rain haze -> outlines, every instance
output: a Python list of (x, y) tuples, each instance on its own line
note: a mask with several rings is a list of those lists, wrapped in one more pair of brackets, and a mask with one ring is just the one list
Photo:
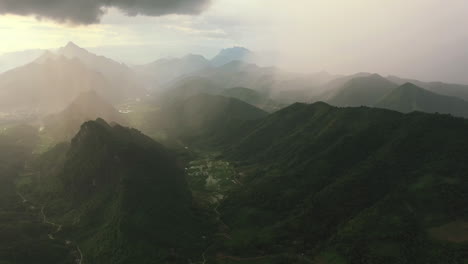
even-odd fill
[(0, 53), (5, 53), (33, 49), (53, 49), (61, 46), (68, 41), (72, 41), (99, 54), (130, 64), (148, 63), (162, 57), (181, 56), (191, 53), (212, 57), (221, 49), (236, 46), (245, 47), (268, 58), (267, 64), (273, 64), (293, 71), (310, 72), (326, 71), (337, 74), (349, 74), (357, 72), (374, 72), (424, 80), (468, 83), (466, 72), (468, 65), (468, 21), (466, 17), (468, 6), (464, 0), (444, 1), (440, 0), (388, 1), (356, 0), (297, 0), (293, 1), (263, 0), (133, 1), (131, 5), (123, 1), (64, 1), (59, 4), (55, 1), (40, 1), (0, 0), (0, 33), (2, 37)]

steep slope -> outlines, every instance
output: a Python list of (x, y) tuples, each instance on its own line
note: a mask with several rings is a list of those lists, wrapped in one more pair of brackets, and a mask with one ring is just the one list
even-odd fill
[(33, 182), (38, 199), (48, 203), (45, 212), (56, 222), (63, 224), (66, 235), (74, 238), (84, 253), (83, 263), (165, 263), (169, 261), (184, 261), (189, 258), (195, 259), (199, 258), (201, 234), (200, 228), (192, 213), (191, 204), (191, 195), (186, 184), (183, 170), (168, 150), (136, 130), (125, 128), (118, 125), (110, 126), (103, 119), (86, 122), (69, 146), (60, 145), (43, 155), (38, 163), (43, 177)]
[(397, 85), (389, 81), (377, 74), (373, 74), (369, 76), (354, 78), (348, 81), (343, 86), (332, 91), (328, 98), (325, 98), (328, 103), (337, 106), (372, 106), (380, 100), (393, 89), (397, 87)]
[(455, 116), (468, 117), (468, 102), (465, 101), (456, 97), (445, 96), (430, 92), (415, 85), (410, 83), (407, 83), (395, 89), (374, 106), (384, 108), (401, 112), (406, 113), (417, 111), (432, 113), (440, 113), (451, 114)]
[(17, 68), (0, 75), (0, 111), (11, 112), (15, 112), (36, 113), (40, 115), (45, 115), (62, 110), (74, 100), (80, 93), (91, 90), (95, 90), (100, 94), (109, 94), (112, 88), (109, 82), (100, 74), (90, 70), (77, 59), (68, 59), (62, 56), (57, 56), (47, 53), (36, 61), (22, 67)]
[(73, 43), (74, 42), (69, 42), (66, 46), (58, 50), (57, 54), (64, 56), (70, 59), (79, 59), (86, 67), (101, 74), (112, 86), (113, 90), (112, 94), (107, 95), (106, 99), (115, 102), (121, 102), (131, 98), (139, 98), (145, 96), (147, 93), (135, 72), (127, 66), (112, 60), (103, 56), (99, 56), (89, 52)]
[(223, 221), (229, 227), (231, 239), (219, 240), (224, 246), (212, 251), (212, 255), (234, 256), (238, 259), (267, 259), (272, 263), (310, 263), (445, 263), (449, 262), (462, 263), (468, 259), (467, 248), (468, 234), (462, 226), (468, 222), (468, 213), (466, 209), (468, 181), (467, 175), (468, 121), (448, 116), (417, 113), (407, 115), (387, 110), (365, 108), (335, 108), (323, 103), (309, 104), (294, 104), (244, 128), (231, 132), (242, 135), (226, 142), (227, 149), (223, 158), (237, 162), (240, 171), (238, 180), (241, 184), (230, 193), (220, 209)]
[(45, 133), (57, 140), (69, 140), (79, 131), (80, 127), (84, 122), (101, 118), (109, 122), (115, 122), (125, 126), (126, 121), (123, 115), (118, 112), (113, 106), (103, 99), (94, 91), (89, 91), (81, 94), (65, 109), (59, 113), (48, 116), (44, 120), (44, 129), (43, 133)]

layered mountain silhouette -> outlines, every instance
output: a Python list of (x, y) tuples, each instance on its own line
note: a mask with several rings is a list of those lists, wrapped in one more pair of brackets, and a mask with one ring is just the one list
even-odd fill
[(263, 91), (270, 89), (276, 75), (278, 69), (272, 68), (260, 67), (254, 64), (248, 63), (241, 61), (232, 61), (215, 68), (200, 72), (199, 75), (210, 79), (219, 84), (222, 88), (241, 87), (246, 87), (254, 89), (254, 90)]
[(0, 111), (35, 113), (42, 116), (62, 110), (82, 92), (93, 90), (112, 104), (118, 104), (130, 99), (141, 98), (147, 94), (135, 73), (128, 67), (104, 57), (93, 54), (70, 42), (64, 47), (55, 52), (47, 51), (40, 57), (33, 62), (0, 75)]
[(272, 100), (268, 94), (262, 93), (249, 88), (241, 87), (226, 88), (209, 78), (203, 77), (188, 77), (177, 82), (169, 89), (160, 96), (160, 100), (162, 104), (169, 104), (176, 100), (187, 99), (193, 96), (201, 94), (221, 95), (227, 97), (235, 98), (269, 112), (278, 110), (282, 105)]
[(246, 63), (251, 61), (253, 58), (253, 53), (244, 48), (238, 47), (233, 47), (235, 48), (224, 49), (216, 56), (211, 61), (200, 55), (190, 54), (180, 58), (163, 58), (149, 64), (134, 67), (137, 73), (144, 81), (150, 90), (157, 91), (172, 85), (181, 79), (192, 76), (204, 76), (214, 71), (217, 72), (217, 68), (233, 62), (241, 63), (242, 62)]
[(307, 74), (301, 74), (289, 72), (275, 67), (261, 67), (253, 63), (254, 54), (249, 52), (247, 56), (229, 54), (243, 53), (244, 48), (235, 48), (221, 51), (217, 58), (222, 59), (223, 63), (214, 63), (199, 55), (190, 55), (180, 58), (173, 58), (161, 59), (155, 62), (145, 65), (133, 67), (146, 84), (147, 82), (147, 87), (154, 92), (169, 90), (177, 86), (180, 81), (190, 78), (207, 78), (214, 82), (221, 88), (244, 87), (258, 91), (262, 93), (267, 93), (277, 101), (284, 103), (289, 103), (294, 102), (298, 99), (306, 101), (310, 98), (323, 92), (325, 83), (342, 76), (332, 75), (326, 72), (322, 72)]
[(36, 61), (27, 65), (12, 70), (0, 75), (0, 111), (16, 111), (33, 112), (44, 115), (62, 110), (70, 103), (81, 93), (90, 90), (94, 90), (103, 95), (110, 94), (113, 90), (110, 83), (100, 74), (89, 69), (79, 59), (69, 59), (63, 56), (54, 55), (50, 53), (46, 53)]
[(451, 114), (455, 116), (468, 117), (468, 102), (465, 101), (459, 98), (440, 95), (429, 91), (410, 83), (407, 83), (395, 89), (374, 106), (394, 110), (405, 113), (416, 111), (420, 111), (430, 113), (440, 113)]
[(410, 79), (401, 78), (396, 76), (388, 76), (387, 79), (397, 84), (402, 85), (409, 82), (414, 84), (417, 86), (433, 92), (439, 94), (449, 96), (458, 97), (468, 102), (468, 85), (457, 84), (453, 84), (440, 82), (426, 82)]
[[(405, 113), (416, 111), (431, 113), (443, 113), (461, 117), (467, 117), (467, 102), (458, 97), (450, 96), (446, 96), (439, 93), (432, 92), (428, 89), (435, 90), (439, 90), (434, 87), (425, 89), (418, 86), (412, 83), (406, 83), (400, 86), (396, 85), (402, 80), (395, 77), (384, 78), (376, 74), (361, 73), (356, 75), (348, 76), (334, 80), (326, 85), (329, 90), (314, 100), (323, 100), (333, 105), (340, 106), (366, 106), (383, 108), (397, 111)], [(448, 85), (442, 85), (448, 89), (444, 93), (450, 93), (461, 94), (456, 92), (457, 89), (463, 90), (460, 85), (458, 88)], [(417, 81), (417, 83), (422, 84), (428, 87), (435, 84), (425, 83)]]

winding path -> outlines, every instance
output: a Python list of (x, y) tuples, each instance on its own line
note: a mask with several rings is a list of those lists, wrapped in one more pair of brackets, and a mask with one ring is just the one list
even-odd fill
[[(49, 239), (51, 240), (55, 240), (55, 239), (54, 235), (62, 231), (62, 225), (49, 221), (44, 211), (45, 211), (45, 206), (44, 204), (41, 208), (40, 213), (41, 213), (42, 221), (45, 224), (50, 225), (56, 228), (54, 232), (48, 234)], [(64, 240), (65, 245), (75, 245), (75, 247), (74, 252), (75, 250), (78, 254), (75, 260), (76, 264), (82, 264), (83, 262), (84, 257), (82, 252), (78, 244), (74, 243), (70, 240)], [(23, 203), (28, 203), (29, 201), (19, 192), (17, 192), (17, 195), (21, 198)]]

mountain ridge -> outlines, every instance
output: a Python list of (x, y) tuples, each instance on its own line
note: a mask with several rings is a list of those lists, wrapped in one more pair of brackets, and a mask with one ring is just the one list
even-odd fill
[(377, 74), (372, 74), (368, 76), (352, 78), (341, 87), (335, 90), (331, 96), (326, 101), (333, 105), (340, 106), (371, 106), (376, 103), (392, 90), (398, 86)]
[(443, 113), (461, 117), (468, 117), (468, 102), (465, 101), (457, 97), (453, 97), (441, 95), (432, 92), (417, 86), (411, 83), (406, 83), (394, 90), (374, 106), (394, 110), (405, 113), (416, 111), (420, 111), (430, 113)]
[[(465, 154), (468, 144), (465, 139), (468, 132), (468, 120), (449, 116), (421, 113), (402, 114), (395, 111), (365, 107), (339, 108), (320, 102), (312, 104), (296, 103), (236, 131), (231, 131), (225, 142), (225, 151), (221, 157), (235, 164), (242, 173), (237, 180), (242, 183), (232, 190), (220, 208), (223, 220), (230, 228), (231, 235), (239, 240), (225, 242), (221, 248), (230, 254), (241, 256), (268, 256), (290, 249), (295, 252), (284, 258), (286, 263), (300, 262), (305, 254), (310, 260), (338, 260), (348, 263), (376, 260), (380, 263), (394, 263), (398, 261), (411, 260), (415, 263), (430, 263), (445, 262), (449, 259), (460, 261), (468, 257), (464, 249), (464, 244), (448, 243), (450, 234), (438, 235), (436, 240), (431, 234), (458, 219), (468, 219), (468, 213), (463, 206), (468, 200), (462, 193), (467, 184), (465, 172), (468, 168)], [(456, 230), (466, 235), (460, 224)], [(446, 176), (454, 181), (445, 182)], [(397, 248), (387, 252), (388, 247)]]
[[(161, 261), (168, 261), (176, 254), (183, 256), (191, 256), (193, 248), (198, 248), (201, 236), (195, 227), (199, 225), (192, 212), (191, 194), (185, 181), (183, 169), (169, 150), (137, 130), (123, 127), (117, 124), (111, 125), (102, 119), (84, 122), (79, 131), (67, 147), (54, 148), (41, 156), (45, 158), (39, 162), (41, 170), (45, 176), (37, 183), (39, 197), (48, 199), (48, 210), (51, 217), (57, 218), (68, 227), (68, 234), (76, 239), (84, 253), (85, 261), (92, 263), (133, 263), (137, 260), (141, 263), (152, 263), (156, 260)], [(63, 157), (60, 163), (54, 157)], [(173, 248), (178, 248), (177, 252), (173, 252)]]

